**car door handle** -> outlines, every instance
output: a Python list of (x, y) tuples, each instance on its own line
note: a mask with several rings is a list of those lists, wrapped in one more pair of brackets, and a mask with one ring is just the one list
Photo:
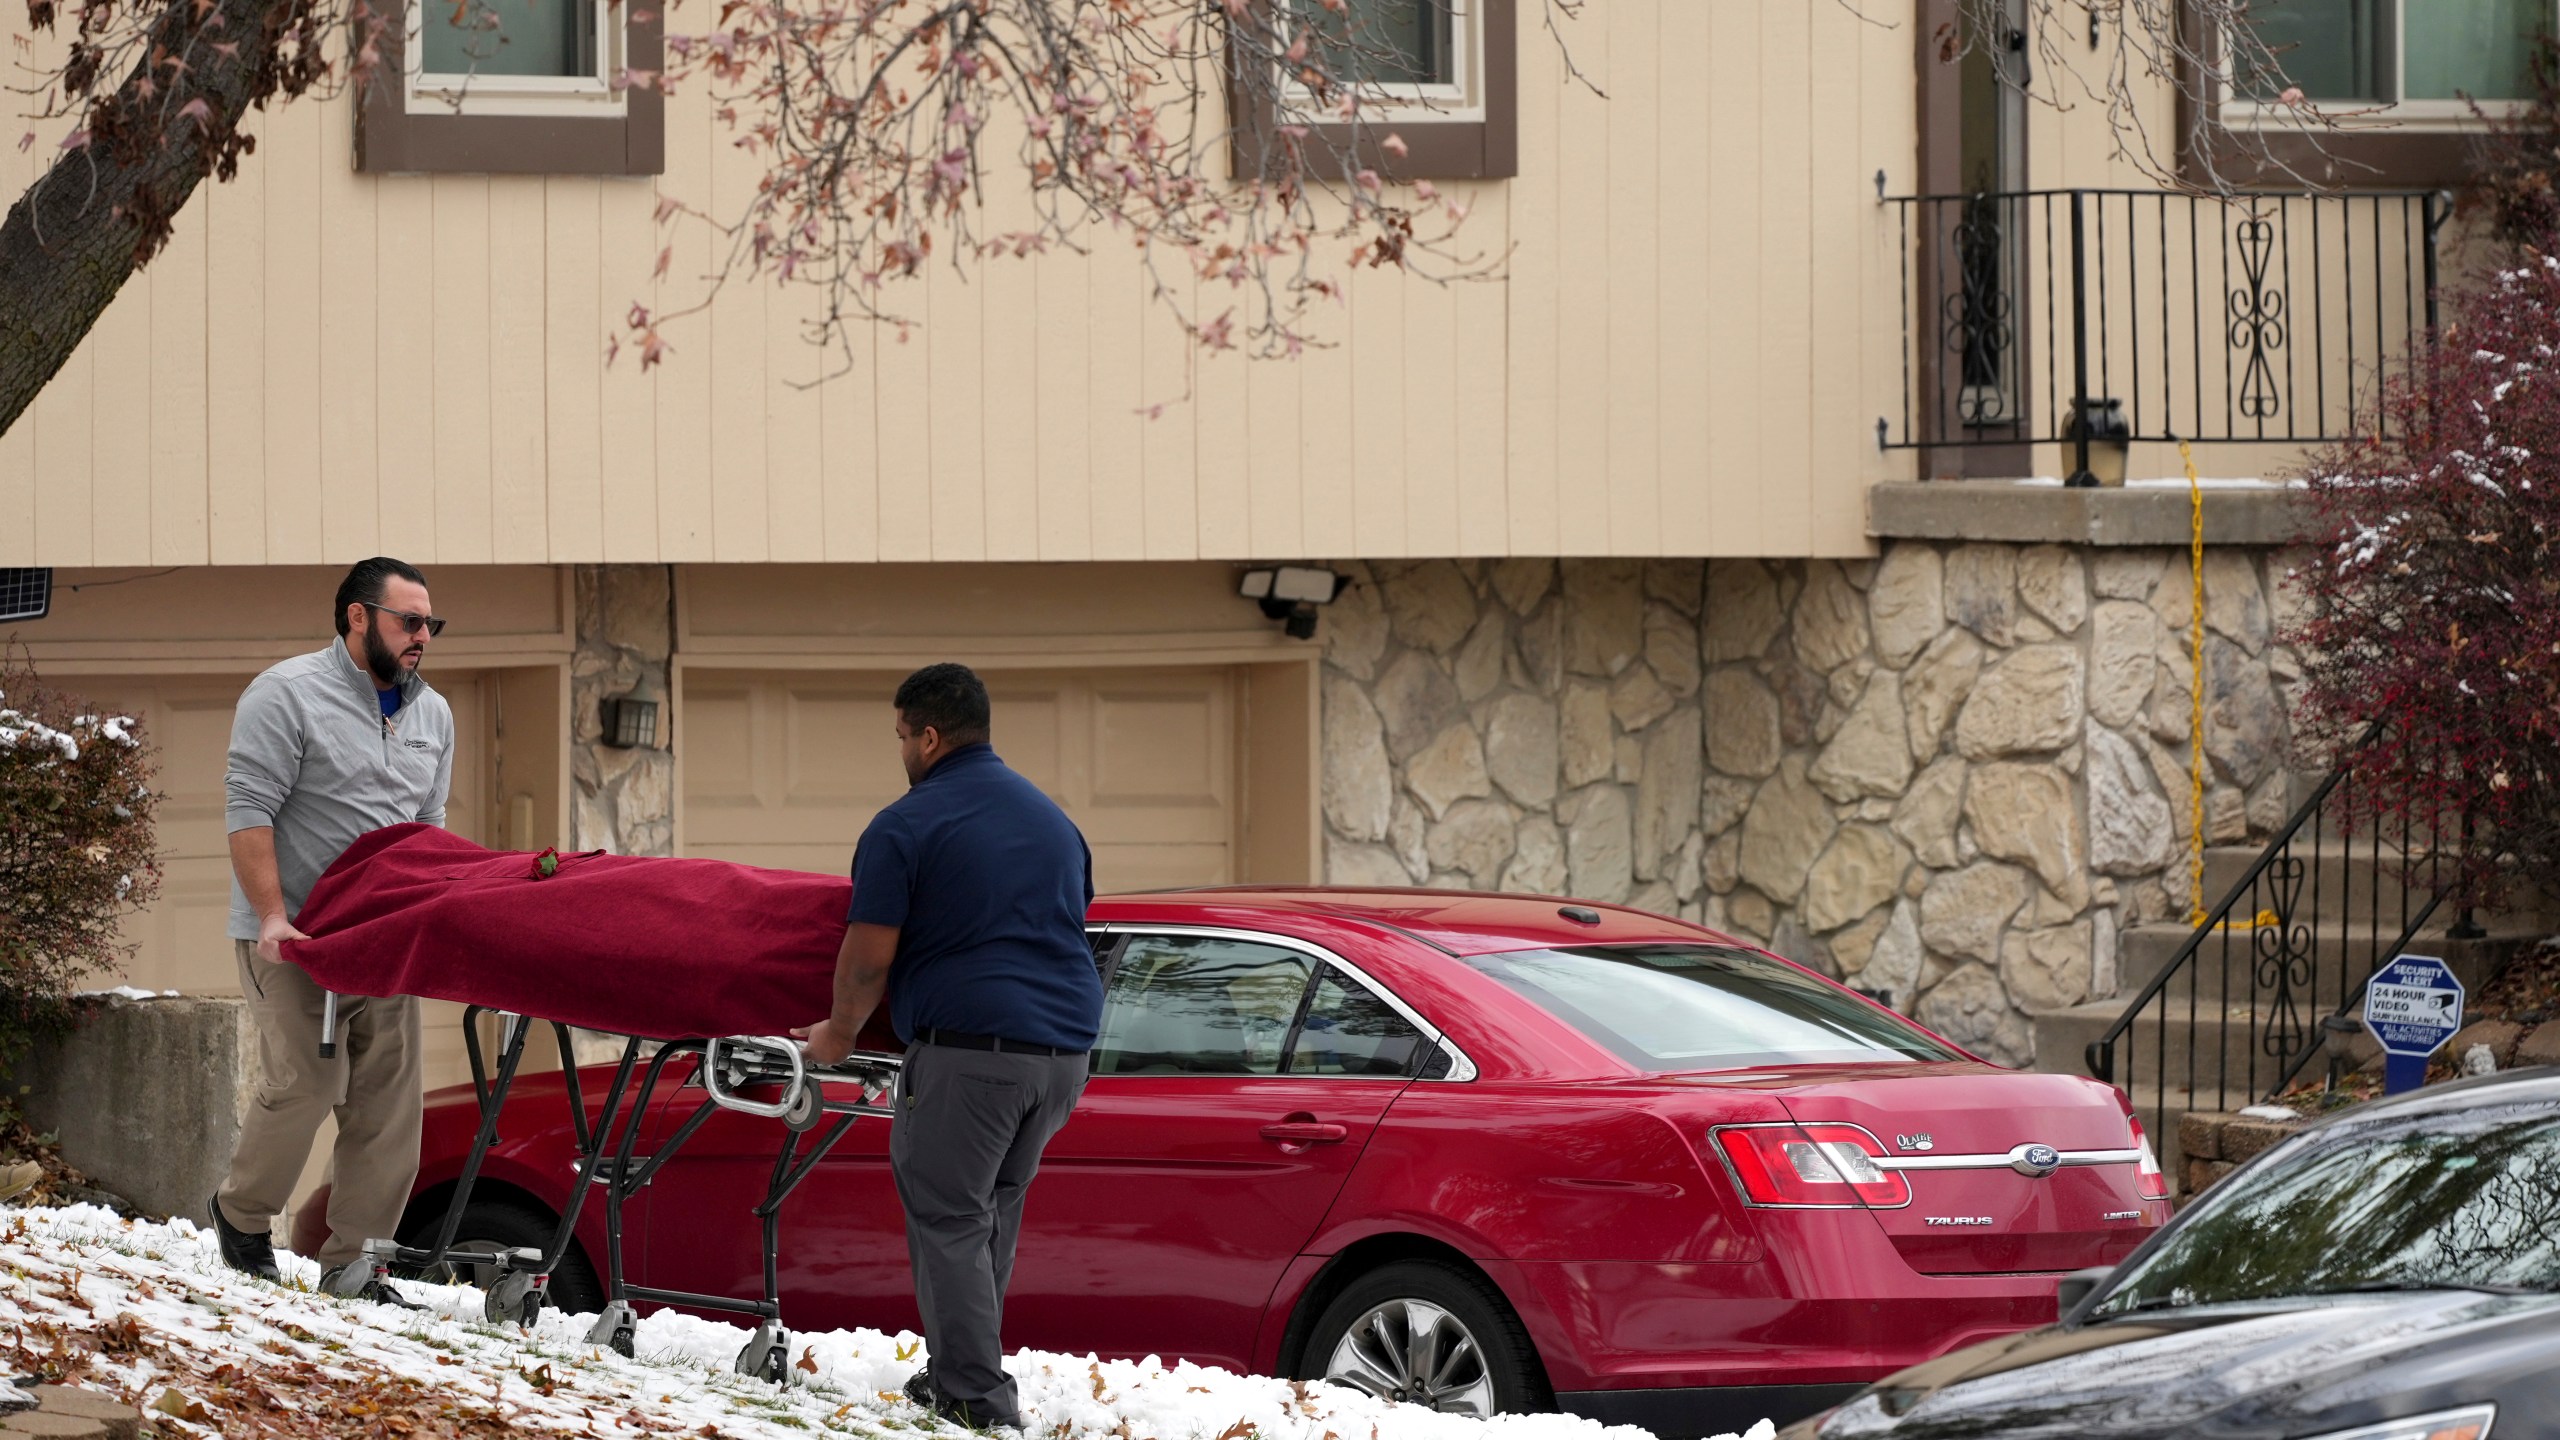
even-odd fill
[(1262, 1126), (1260, 1133), (1266, 1140), (1285, 1145), (1333, 1144), (1345, 1141), (1348, 1135), (1347, 1127), (1336, 1123), (1307, 1121), (1285, 1121)]

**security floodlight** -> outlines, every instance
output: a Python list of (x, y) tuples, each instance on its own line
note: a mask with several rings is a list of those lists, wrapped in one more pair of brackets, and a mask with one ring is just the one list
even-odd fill
[(1316, 606), (1332, 603), (1350, 581), (1348, 576), (1321, 567), (1281, 566), (1247, 569), (1240, 578), (1239, 595), (1257, 601), (1268, 618), (1283, 621), (1285, 633), (1296, 639), (1312, 639), (1316, 629)]

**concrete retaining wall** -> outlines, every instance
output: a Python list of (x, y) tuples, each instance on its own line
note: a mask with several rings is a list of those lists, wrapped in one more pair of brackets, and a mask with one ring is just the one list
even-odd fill
[(73, 1034), (38, 1046), (18, 1079), (32, 1088), (22, 1101), (36, 1130), (57, 1133), (64, 1160), (147, 1213), (203, 1219), (205, 1203), (223, 1178), (240, 1134), (240, 1122), (255, 1082), (256, 1037), (245, 1006), (235, 998), (169, 997), (144, 1000), (104, 999)]

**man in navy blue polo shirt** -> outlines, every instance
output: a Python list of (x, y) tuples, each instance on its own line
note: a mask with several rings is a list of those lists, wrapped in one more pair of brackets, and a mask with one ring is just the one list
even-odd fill
[(1000, 1324), (1026, 1193), (1044, 1146), (1066, 1121), (1084, 1086), (1104, 999), (1083, 920), (1092, 895), (1090, 852), (1076, 826), (1040, 789), (1005, 765), (990, 746), (990, 705), (984, 685), (966, 666), (939, 663), (910, 675), (895, 694), (896, 734), (911, 789), (874, 818), (855, 849), (848, 931), (838, 957), (831, 1017), (800, 1032), (813, 1063), (841, 1061), (887, 989), (894, 1028), (907, 1046), (889, 1154), (903, 1209), (929, 1362), (906, 1387), (910, 1398), (970, 1427), (1021, 1426), (1016, 1384), (1003, 1372)]

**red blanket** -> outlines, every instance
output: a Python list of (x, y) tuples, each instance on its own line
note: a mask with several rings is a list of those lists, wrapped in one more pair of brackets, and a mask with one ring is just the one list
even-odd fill
[(848, 878), (764, 869), (722, 861), (585, 854), (558, 856), (548, 876), (539, 874), (544, 856), (488, 850), (434, 826), (404, 823), (358, 839), (318, 880), (295, 923), (313, 939), (286, 943), (283, 954), (330, 990), (359, 995), (413, 995), (482, 1005), (593, 1029), (667, 1039), (736, 1034), (775, 1034), (825, 1018), (852, 888)]

